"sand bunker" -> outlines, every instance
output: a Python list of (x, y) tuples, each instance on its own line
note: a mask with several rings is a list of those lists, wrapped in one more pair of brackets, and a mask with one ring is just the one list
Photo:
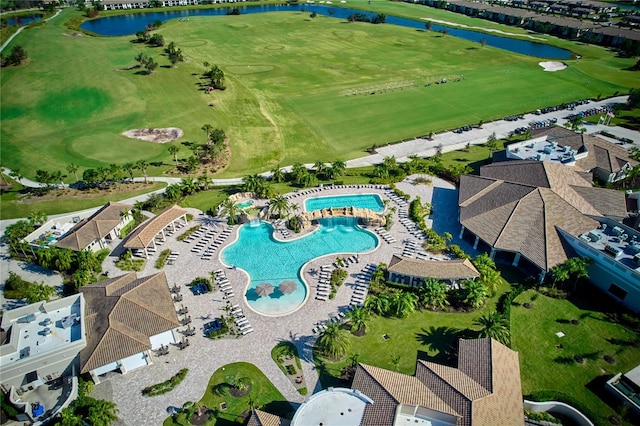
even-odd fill
[(157, 129), (149, 128), (147, 129), (135, 129), (123, 132), (122, 135), (128, 137), (156, 143), (165, 143), (175, 141), (183, 136), (183, 131), (179, 128), (159, 128)]
[(562, 62), (539, 62), (539, 66), (543, 67), (544, 71), (553, 72), (563, 70), (567, 68), (567, 65)]

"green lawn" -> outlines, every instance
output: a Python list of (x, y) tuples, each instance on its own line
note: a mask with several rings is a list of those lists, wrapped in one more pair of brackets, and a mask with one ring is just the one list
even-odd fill
[[(603, 387), (607, 379), (619, 372), (627, 372), (640, 363), (640, 349), (629, 344), (629, 340), (638, 340), (640, 336), (624, 326), (609, 319), (601, 310), (607, 301), (593, 301), (578, 297), (573, 300), (559, 300), (540, 295), (531, 290), (520, 295), (515, 301), (520, 304), (531, 302), (533, 306), (530, 310), (518, 305), (512, 308), (512, 347), (519, 352), (523, 390), (525, 396), (537, 391), (551, 391), (559, 395), (568, 395), (569, 402), (579, 401), (579, 408), (591, 417), (595, 424), (608, 424), (607, 417), (616, 413), (602, 398), (609, 400)], [(572, 360), (576, 354), (585, 358), (585, 363), (581, 365)], [(604, 360), (605, 355), (613, 356), (616, 362), (613, 366)], [(555, 332), (562, 332), (566, 335), (560, 339)], [(579, 320), (579, 325), (572, 325), (573, 318)], [(556, 345), (562, 345), (560, 350)]]
[[(183, 141), (204, 142), (203, 123), (223, 128), (231, 138), (232, 164), (219, 176), (236, 176), (296, 162), (331, 161), (356, 157), (373, 144), (382, 144), (575, 99), (624, 92), (635, 84), (634, 73), (622, 70), (632, 65), (634, 60), (618, 58), (604, 49), (558, 40), (552, 42), (582, 55), (581, 61), (568, 61), (569, 69), (559, 73), (544, 73), (534, 59), (439, 34), (392, 26), (355, 23), (319, 16), (312, 21), (306, 13), (278, 13), (255, 15), (191, 18), (188, 23), (173, 20), (163, 25), (158, 32), (182, 49), (187, 61), (171, 69), (161, 51), (130, 42), (133, 37), (71, 37), (64, 23), (79, 13), (67, 7), (53, 22), (23, 31), (12, 43), (23, 45), (30, 57), (28, 65), (4, 70), (0, 76), (2, 127), (0, 131), (3, 164), (33, 178), (36, 169), (63, 170), (71, 162), (83, 169), (113, 163), (121, 164), (141, 159), (160, 163), (152, 172), (159, 175), (172, 164), (166, 145), (128, 139), (119, 134), (131, 128), (177, 126), (185, 132), (178, 157), (191, 155)], [(349, 6), (378, 8), (403, 15), (441, 17), (443, 11), (407, 4), (355, 0)], [(221, 66), (226, 75), (227, 90), (207, 95), (197, 90), (204, 61)], [(150, 53), (161, 65), (151, 77), (119, 69), (133, 65), (138, 52)], [(427, 86), (428, 82), (465, 75), (461, 82)], [(486, 21), (474, 20), (476, 26), (499, 27)], [(373, 88), (378, 94), (346, 96), (355, 91), (370, 93)], [(383, 91), (393, 85), (408, 85), (401, 90)], [(471, 18), (450, 14), (453, 20), (466, 21)], [(502, 27), (516, 33), (518, 28)]]
[(92, 192), (92, 190), (88, 190), (81, 196), (87, 198), (75, 197), (70, 197), (63, 191), (52, 192), (61, 194), (55, 198), (38, 201), (38, 197), (33, 196), (27, 199), (21, 197), (20, 192), (23, 188), (22, 185), (14, 185), (10, 190), (3, 192), (0, 196), (0, 200), (2, 207), (0, 210), (0, 219), (4, 219), (23, 218), (28, 217), (31, 213), (41, 211), (49, 215), (59, 214), (87, 209), (104, 205), (110, 201), (115, 202), (154, 191), (165, 187), (167, 183), (161, 182), (151, 182), (142, 189), (126, 192), (126, 186), (119, 186), (118, 189)]
[[(351, 336), (351, 349), (348, 355), (338, 362), (332, 362), (313, 353), (323, 387), (345, 385), (338, 378), (343, 367), (350, 364), (352, 355), (358, 354), (358, 362), (393, 370), (392, 356), (400, 355), (398, 371), (410, 375), (414, 374), (417, 358), (446, 363), (448, 347), (455, 342), (459, 334), (469, 329), (475, 329), (472, 321), (483, 313), (494, 310), (499, 296), (510, 290), (510, 285), (504, 280), (496, 297), (489, 299), (484, 307), (472, 313), (439, 313), (428, 311), (418, 311), (405, 318), (390, 318), (375, 316), (367, 324), (367, 334), (362, 337)], [(385, 340), (382, 335), (386, 335), (390, 338)]]
[[(262, 372), (253, 364), (241, 362), (226, 365), (213, 373), (206, 391), (199, 403), (211, 409), (215, 409), (219, 411), (218, 421), (210, 424), (218, 424), (227, 425), (237, 422), (241, 416), (250, 410), (250, 404), (265, 411), (285, 417), (290, 417), (293, 412), (293, 408)], [(235, 378), (248, 378), (252, 381), (250, 391), (244, 396), (236, 398), (225, 392), (214, 392), (214, 388), (218, 385), (231, 382)], [(175, 424), (171, 417), (164, 421), (164, 426), (170, 426)], [(226, 403), (226, 409), (221, 410), (221, 403)]]

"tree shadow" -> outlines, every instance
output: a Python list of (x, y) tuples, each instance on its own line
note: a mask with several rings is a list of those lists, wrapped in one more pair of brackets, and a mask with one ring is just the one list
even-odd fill
[(575, 363), (573, 356), (568, 355), (566, 356), (559, 356), (555, 358), (554, 357), (554, 362), (558, 363), (559, 364), (570, 365)]
[(571, 322), (570, 320), (564, 319), (556, 319), (556, 322), (560, 324), (570, 324)]
[(419, 358), (421, 352), (423, 359), (427, 359), (436, 362), (450, 363), (455, 357), (457, 350), (457, 343), (459, 338), (464, 336), (463, 330), (451, 327), (443, 326), (439, 327), (432, 326), (428, 329), (422, 328), (421, 332), (416, 334), (416, 339), (423, 345), (427, 347), (430, 352), (437, 352), (437, 355), (429, 355), (427, 352), (419, 351)]

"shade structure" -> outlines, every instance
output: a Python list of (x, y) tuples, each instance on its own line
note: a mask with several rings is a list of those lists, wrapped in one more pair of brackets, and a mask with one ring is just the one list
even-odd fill
[(258, 296), (263, 297), (270, 295), (274, 291), (274, 287), (272, 284), (268, 283), (260, 283), (255, 289), (255, 290), (258, 295)]
[(281, 283), (280, 283), (278, 287), (279, 291), (284, 294), (289, 294), (293, 292), (297, 289), (297, 285), (298, 284), (293, 281), (285, 281)]

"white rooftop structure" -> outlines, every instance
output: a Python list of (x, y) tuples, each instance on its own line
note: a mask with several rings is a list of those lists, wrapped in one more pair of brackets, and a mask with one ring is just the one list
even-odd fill
[(328, 426), (332, 425), (349, 426), (360, 426), (365, 407), (368, 404), (373, 404), (373, 400), (368, 397), (359, 391), (347, 388), (334, 388), (330, 387), (309, 397), (297, 410), (291, 422), (291, 426)]
[(1, 385), (6, 391), (14, 386), (19, 392), (32, 390), (42, 384), (62, 376), (75, 360), (80, 350), (86, 346), (83, 315), (84, 299), (82, 293), (49, 302), (41, 302), (5, 312), (2, 318), (3, 341), (0, 347), (0, 361)]
[(540, 137), (517, 143), (510, 144), (506, 150), (506, 154), (507, 158), (525, 160), (550, 161), (568, 165), (575, 165), (575, 161), (588, 155), (586, 149), (580, 152), (567, 145), (561, 145), (551, 139), (547, 136)]

